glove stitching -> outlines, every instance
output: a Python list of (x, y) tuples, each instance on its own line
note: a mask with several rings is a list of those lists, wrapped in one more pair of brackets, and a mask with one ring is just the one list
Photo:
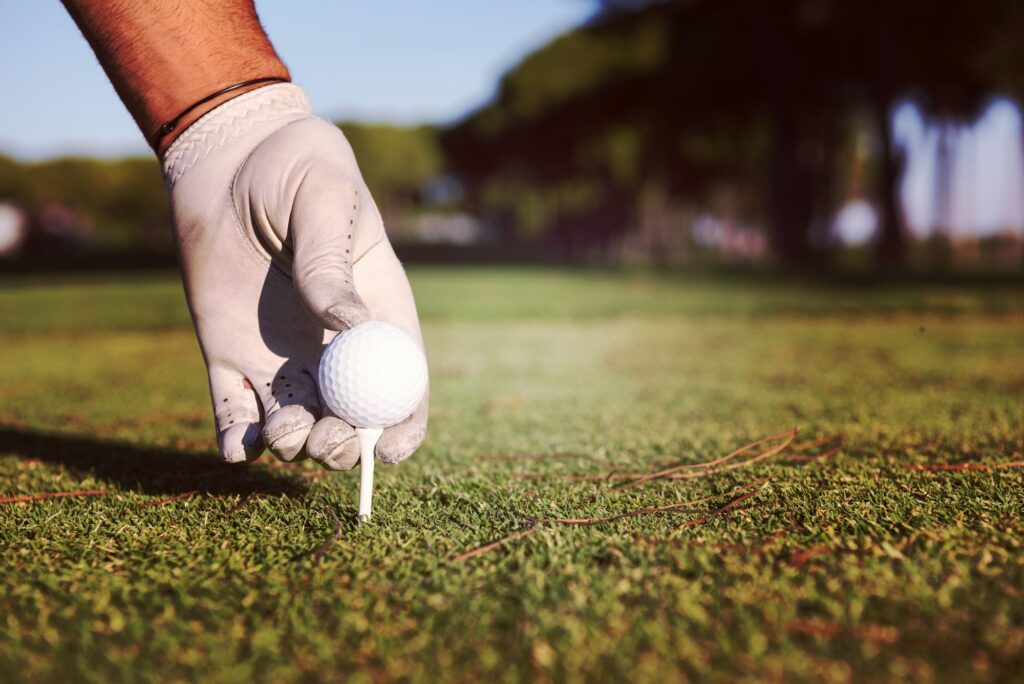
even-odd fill
[[(213, 137), (213, 143), (217, 140), (216, 136), (223, 136), (231, 133), (230, 126), (249, 123), (245, 117), (254, 112), (258, 112), (264, 116), (269, 113), (287, 114), (289, 109), (308, 114), (308, 107), (301, 91), (294, 87), (284, 86), (282, 87), (269, 87), (253, 91), (252, 96), (242, 95), (211, 111), (194, 124), (169, 148), (163, 161), (165, 169), (169, 172), (185, 158), (188, 165), (187, 157), (192, 153), (200, 154), (209, 150), (196, 150)], [(252, 120), (254, 124), (262, 120)]]
[(352, 260), (352, 266), (354, 266), (377, 247), (384, 243), (387, 238), (386, 233), (382, 230), (380, 237), (373, 243), (358, 257)]
[[(231, 139), (239, 137), (257, 126), (278, 117), (301, 113), (306, 118), (311, 118), (307, 101), (301, 90), (288, 84), (280, 86), (270, 86), (252, 91), (253, 95), (259, 93), (260, 97), (248, 99), (249, 92), (230, 101), (221, 107), (234, 106), (227, 110), (216, 108), (194, 124), (171, 147), (162, 161), (167, 184), (172, 187), (186, 172)], [(268, 131), (268, 136), (281, 127)]]
[[(388, 239), (387, 233), (380, 210), (376, 203), (371, 197), (370, 202), (379, 227), (379, 233), (376, 240), (369, 245), (362, 253), (357, 256), (354, 253), (351, 262), (353, 266), (366, 256), (371, 250), (383, 242)], [(360, 222), (361, 228), (365, 222)]]

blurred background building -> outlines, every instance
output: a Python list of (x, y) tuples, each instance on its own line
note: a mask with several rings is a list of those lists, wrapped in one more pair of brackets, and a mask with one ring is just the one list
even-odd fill
[[(861, 0), (637, 0), (563, 1), (576, 12), (575, 26), (533, 47), (499, 78), (493, 97), (461, 114), (422, 122), (341, 121), (396, 243), (408, 258), (478, 259), (527, 258), (593, 263), (687, 264), (711, 262), (774, 264), (801, 268), (1020, 271), (1024, 262), (1024, 140), (1018, 103), (1024, 95), (1024, 4), (1013, 0)], [(32, 160), (0, 155), (0, 269), (103, 255), (130, 263), (171, 261), (173, 252), (165, 199), (156, 161), (146, 156), (102, 160), (85, 156)]]

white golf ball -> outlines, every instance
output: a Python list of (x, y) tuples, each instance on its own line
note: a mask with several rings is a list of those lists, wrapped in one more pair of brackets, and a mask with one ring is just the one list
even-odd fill
[(338, 334), (323, 353), (319, 370), (319, 382), (321, 393), (329, 409), (336, 415), (355, 427), (366, 428), (386, 428), (407, 418), (421, 401), (427, 389), (428, 374), (425, 356), (416, 340), (401, 328), (383, 321), (369, 321)]

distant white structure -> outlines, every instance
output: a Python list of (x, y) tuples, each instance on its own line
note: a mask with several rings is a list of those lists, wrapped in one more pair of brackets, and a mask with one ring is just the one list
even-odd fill
[(853, 246), (864, 246), (873, 241), (877, 234), (879, 226), (879, 218), (878, 213), (874, 206), (865, 199), (857, 198), (849, 201), (840, 208), (833, 222), (833, 235), (843, 244)]
[(722, 255), (728, 258), (740, 260), (760, 260), (768, 253), (768, 239), (762, 231), (727, 220), (713, 213), (707, 212), (696, 217), (691, 226), (691, 234), (694, 244), (702, 247), (715, 249)]
[(479, 221), (474, 217), (465, 213), (425, 213), (416, 217), (412, 224), (412, 233), (419, 241), (430, 244), (470, 245), (481, 240), (483, 232)]
[(24, 212), (16, 205), (6, 202), (0, 202), (0, 257), (9, 256), (17, 253), (27, 237), (27, 218)]
[(905, 102), (895, 110), (892, 123), (895, 141), (906, 161), (899, 192), (906, 223), (911, 232), (920, 238), (941, 233), (952, 239), (981, 237), (1010, 233), (1024, 238), (1024, 131), (1019, 108), (1011, 100), (995, 98), (974, 122), (965, 125), (947, 120), (928, 121), (914, 102)]

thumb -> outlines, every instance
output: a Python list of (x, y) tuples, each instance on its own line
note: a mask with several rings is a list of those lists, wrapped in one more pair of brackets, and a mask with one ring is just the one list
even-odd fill
[(366, 189), (338, 173), (310, 170), (298, 188), (293, 205), (290, 226), (293, 254), (292, 269), (296, 287), (307, 308), (327, 330), (345, 330), (368, 320), (370, 315), (355, 287), (352, 270), (355, 235)]

